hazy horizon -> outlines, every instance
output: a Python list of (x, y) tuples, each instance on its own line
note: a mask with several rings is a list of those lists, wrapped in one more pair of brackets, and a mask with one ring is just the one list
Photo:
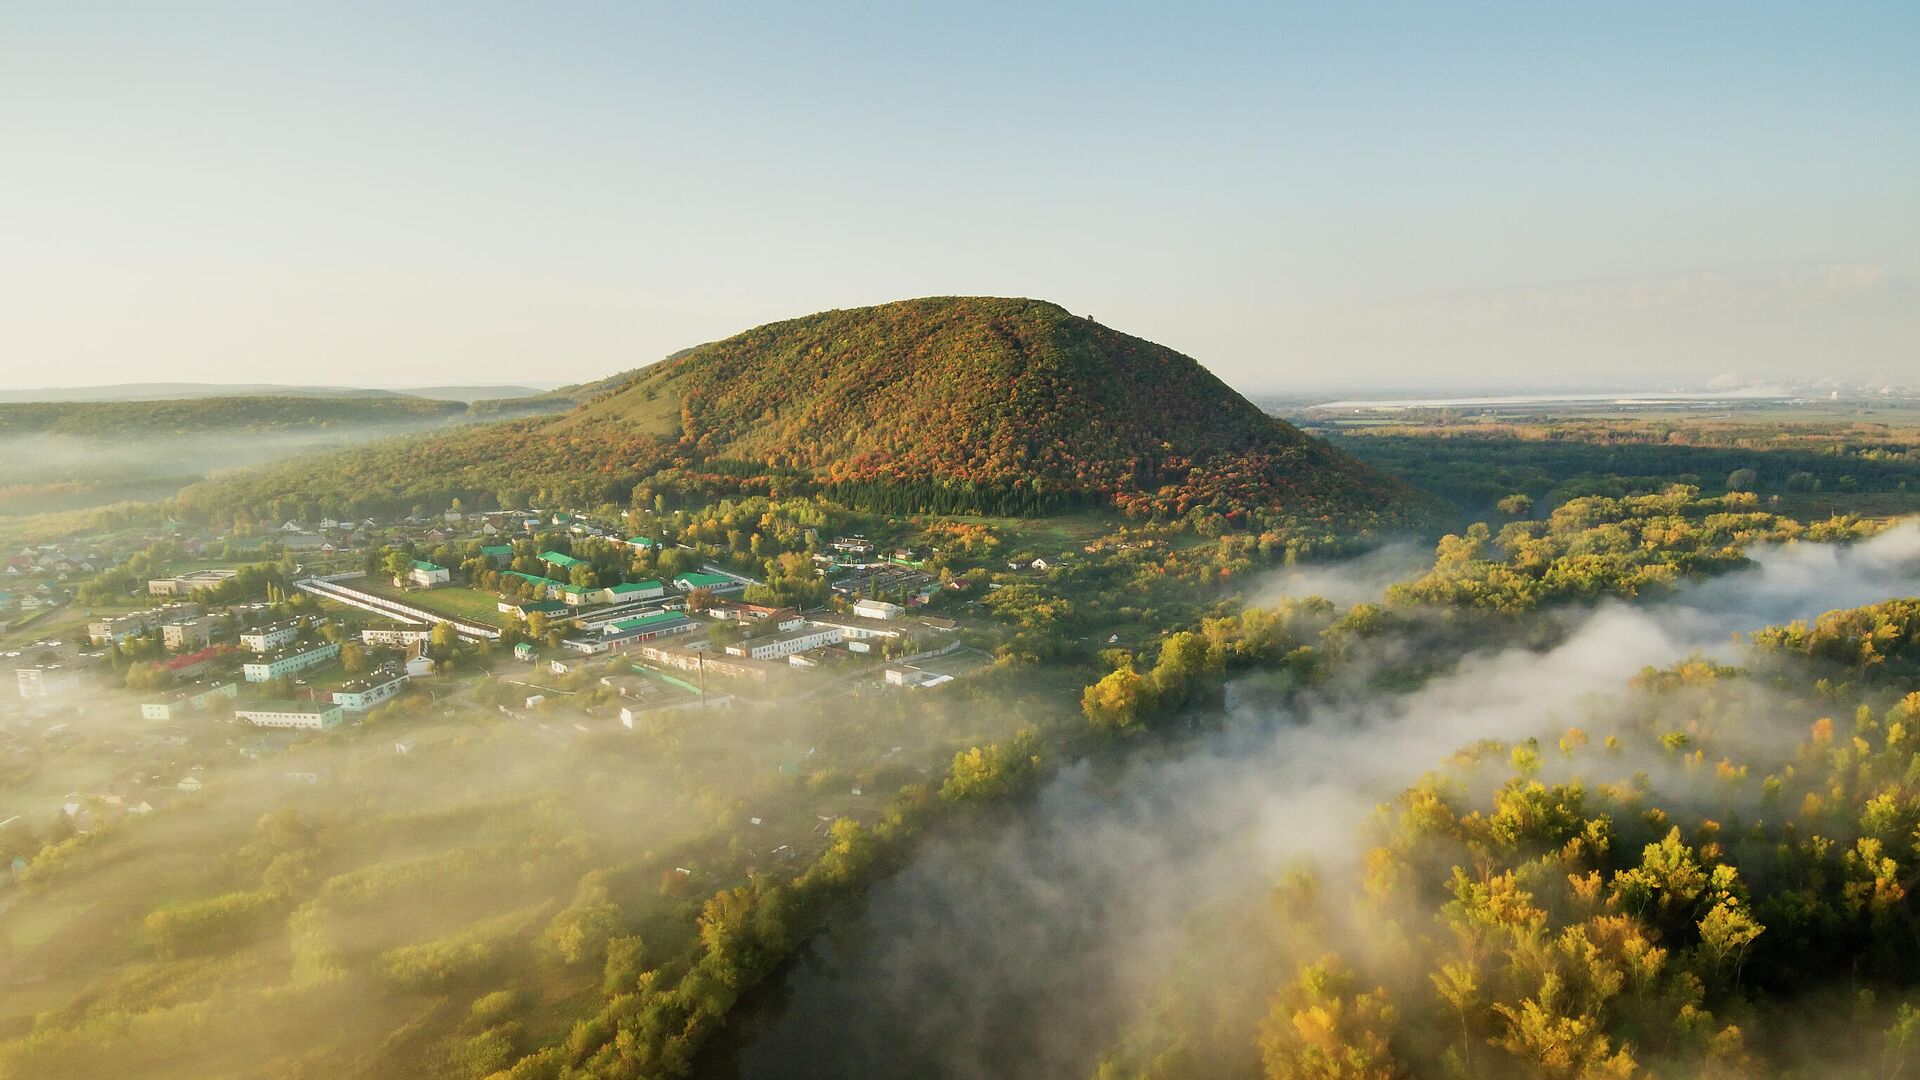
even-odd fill
[(589, 381), (773, 320), (921, 295), (987, 294), (1037, 297), (1189, 354), (1247, 394), (1397, 386), (1692, 386), (1718, 376), (1906, 378), (1920, 356), (1920, 77), (1906, 55), (1920, 25), (1915, 8), (1845, 4), (1806, 11), (1725, 4), (1560, 11), (1510, 4), (1116, 10), (996, 6), (913, 12), (871, 7), (693, 9), (594, 5), (545, 12), (502, 5), (290, 8), (198, 3), (161, 10), (13, 3), (0, 14), (0, 94), (19, 106), (0, 118), (0, 346), (11, 387), (195, 381), (380, 387)]

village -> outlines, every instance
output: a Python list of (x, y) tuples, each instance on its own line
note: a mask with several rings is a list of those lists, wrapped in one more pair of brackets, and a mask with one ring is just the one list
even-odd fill
[[(993, 663), (965, 615), (986, 574), (928, 570), (930, 550), (879, 544), (859, 534), (806, 535), (804, 555), (785, 555), (783, 579), (772, 583), (690, 542), (668, 543), (568, 511), (463, 513), (457, 507), (437, 516), (285, 523), (245, 544), (179, 527), (168, 537), (138, 536), (115, 551), (25, 551), (14, 557), (12, 578), (29, 585), (10, 590), (2, 660), (11, 668), (18, 703), (0, 711), (0, 753), (19, 766), (79, 743), (102, 746), (97, 771), (37, 777), (0, 807), (0, 829), (53, 803), (77, 832), (198, 795), (228, 763), (261, 763), (292, 747), (370, 724), (392, 725), (391, 753), (410, 755), (433, 744), (409, 719), (478, 709), (549, 732), (556, 741), (603, 729), (634, 731), (722, 716), (739, 703), (807, 702), (842, 695), (932, 691)], [(154, 549), (169, 553), (165, 566), (140, 575)], [(325, 778), (295, 769), (287, 782), (316, 783)], [(1008, 566), (1008, 570), (1045, 570), (1044, 558)]]

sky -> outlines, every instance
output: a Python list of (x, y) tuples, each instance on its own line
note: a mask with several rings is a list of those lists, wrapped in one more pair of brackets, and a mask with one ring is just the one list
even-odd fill
[(949, 4), (26, 3), (0, 0), (0, 386), (187, 381), (408, 385), (581, 382), (779, 318), (930, 294), (1033, 296), (1192, 355), (1242, 391), (1540, 385), (1674, 387), (1733, 373), (1755, 381), (1812, 375), (1920, 383), (1920, 4), (1725, 3)]

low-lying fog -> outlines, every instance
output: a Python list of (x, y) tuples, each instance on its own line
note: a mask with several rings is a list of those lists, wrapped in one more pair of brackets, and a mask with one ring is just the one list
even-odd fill
[(18, 515), (85, 508), (124, 500), (160, 498), (220, 470), (260, 464), (313, 452), (335, 449), (445, 424), (443, 419), (435, 418), (423, 422), (246, 433), (141, 434), (138, 439), (117, 439), (54, 433), (36, 433), (0, 438), (0, 515)]
[[(905, 869), (873, 891), (862, 909), (814, 946), (708, 1069), (713, 1076), (766, 1077), (877, 1075), (972, 1078), (1085, 1076), (1162, 978), (1196, 911), (1226, 896), (1259, 894), (1294, 856), (1356, 854), (1358, 829), (1372, 809), (1461, 746), (1481, 738), (1513, 739), (1558, 732), (1557, 717), (1585, 695), (1614, 695), (1643, 666), (1669, 664), (1696, 651), (1730, 655), (1735, 633), (1920, 591), (1920, 522), (1848, 548), (1805, 544), (1755, 551), (1753, 567), (1688, 589), (1670, 601), (1638, 607), (1611, 603), (1585, 614), (1563, 643), (1546, 654), (1507, 650), (1478, 655), (1412, 693), (1377, 695), (1335, 690), (1285, 713), (1263, 702), (1254, 678), (1236, 687), (1226, 728), (1170, 754), (1149, 750), (1118, 766), (1072, 765), (1055, 776), (1032, 802), (991, 827), (959, 828), (924, 845)], [(1287, 571), (1265, 591), (1313, 591), (1350, 601), (1375, 596), (1405, 560), (1391, 549), (1337, 571)]]

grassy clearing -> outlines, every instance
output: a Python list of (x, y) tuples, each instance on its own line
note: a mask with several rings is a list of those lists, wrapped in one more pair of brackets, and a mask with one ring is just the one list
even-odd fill
[(504, 625), (505, 616), (496, 609), (500, 599), (492, 594), (462, 586), (444, 586), (428, 590), (406, 590), (393, 587), (387, 579), (371, 576), (348, 583), (356, 588), (417, 606), (449, 617), (496, 627)]
[(1112, 533), (1119, 523), (1115, 517), (1090, 513), (1080, 513), (1030, 519), (987, 515), (952, 515), (930, 520), (987, 526), (1003, 538), (1003, 550), (1010, 552), (1030, 549), (1040, 554), (1051, 555), (1059, 551), (1077, 549), (1093, 539)]

